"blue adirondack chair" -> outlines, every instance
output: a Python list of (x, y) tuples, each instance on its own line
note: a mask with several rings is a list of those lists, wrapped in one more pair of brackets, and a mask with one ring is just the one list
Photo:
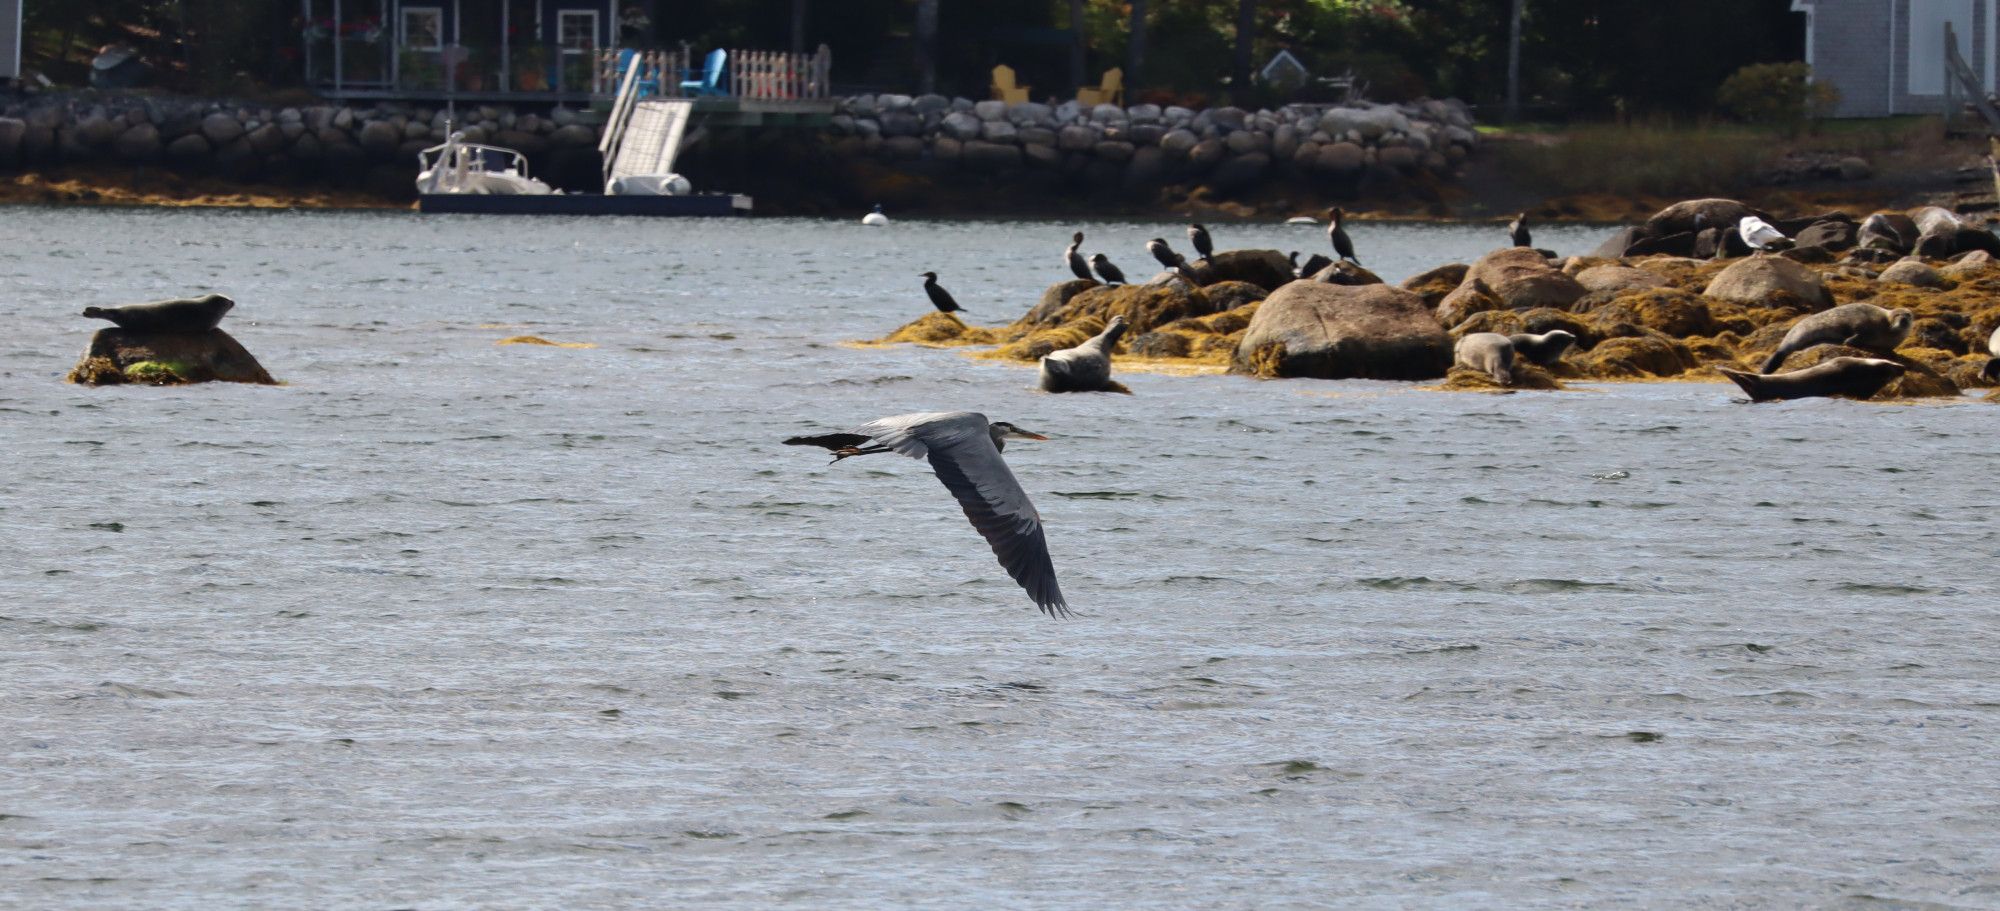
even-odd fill
[(680, 88), (685, 95), (721, 95), (725, 93), (720, 84), (727, 55), (724, 49), (715, 49), (706, 56), (701, 80), (681, 81)]

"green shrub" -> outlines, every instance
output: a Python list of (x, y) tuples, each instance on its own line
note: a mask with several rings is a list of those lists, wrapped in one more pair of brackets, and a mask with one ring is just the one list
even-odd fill
[(1717, 103), (1725, 111), (1745, 122), (1777, 125), (1797, 130), (1810, 120), (1830, 113), (1839, 98), (1838, 90), (1829, 84), (1812, 82), (1810, 67), (1802, 62), (1757, 64), (1743, 67), (1730, 76), (1718, 90)]

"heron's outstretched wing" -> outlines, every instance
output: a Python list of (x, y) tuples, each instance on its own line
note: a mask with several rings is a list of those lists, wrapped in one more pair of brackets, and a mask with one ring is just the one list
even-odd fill
[(857, 448), (872, 441), (871, 437), (856, 433), (836, 433), (814, 436), (796, 436), (782, 441), (787, 445), (807, 445), (818, 446), (834, 451), (849, 448)]
[(968, 436), (990, 439), (987, 419), (981, 414), (970, 412), (936, 412), (906, 414), (875, 420), (855, 429), (854, 434), (863, 435), (899, 454), (918, 459), (926, 458), (932, 446), (947, 445), (961, 437)]
[(983, 425), (977, 435), (959, 435), (949, 443), (931, 443), (928, 459), (939, 479), (959, 502), (965, 515), (990, 545), (1000, 563), (1046, 614), (1065, 617), (1069, 612), (1058, 585), (1038, 513), (1005, 462)]

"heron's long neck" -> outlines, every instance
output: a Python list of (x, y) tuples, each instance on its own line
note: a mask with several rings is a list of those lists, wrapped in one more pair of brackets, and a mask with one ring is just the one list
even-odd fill
[(995, 428), (989, 428), (989, 432), (994, 444), (996, 451), (1004, 452), (1005, 444), (1005, 438), (1003, 432)]

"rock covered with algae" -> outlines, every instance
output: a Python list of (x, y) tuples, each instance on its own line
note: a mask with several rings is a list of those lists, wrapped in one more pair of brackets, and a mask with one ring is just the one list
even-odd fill
[[(930, 314), (882, 340), (934, 345), (995, 345), (981, 356), (1026, 363), (1095, 335), (1112, 315), (1124, 316), (1133, 326), (1118, 355), (1153, 369), (1233, 367), (1236, 372), (1267, 376), (1446, 377), (1453, 340), (1471, 332), (1542, 333), (1560, 329), (1575, 335), (1575, 345), (1545, 371), (1554, 387), (1576, 382), (1689, 380), (1725, 382), (1711, 367), (1755, 368), (1798, 319), (1836, 305), (1862, 301), (1915, 314), (1913, 329), (1893, 356), (1911, 369), (1881, 397), (1954, 396), (1959, 389), (1994, 385), (1982, 376), (1988, 338), (2000, 324), (2000, 260), (1980, 248), (1945, 260), (1920, 257), (1922, 283), (1896, 280), (1918, 271), (1910, 265), (1881, 278), (1905, 253), (1876, 258), (1864, 244), (1832, 259), (1827, 245), (1815, 245), (1817, 263), (1766, 254), (1711, 260), (1671, 253), (1618, 256), (1615, 251), (1571, 257), (1558, 266), (1531, 250), (1496, 250), (1473, 264), (1442, 264), (1393, 286), (1346, 287), (1293, 280), (1266, 295), (1258, 282), (1235, 280), (1198, 286), (1176, 277), (1152, 285), (1107, 287), (1085, 279), (1054, 284), (1023, 319), (996, 329), (970, 327), (944, 314)], [(1410, 338), (1435, 335), (1435, 350), (1419, 344), (1400, 355), (1367, 356), (1365, 369), (1307, 365), (1290, 346), (1272, 346), (1270, 328), (1282, 324), (1318, 340), (1306, 348), (1342, 349), (1331, 339), (1344, 321), (1366, 321), (1366, 314), (1337, 306), (1314, 307), (1310, 322), (1288, 301), (1302, 294), (1409, 294), (1392, 309)], [(1846, 352), (1879, 357), (1888, 353), (1823, 346), (1794, 354), (1783, 369), (1797, 369)], [(1729, 201), (1696, 200), (1665, 220), (1718, 215)], [(1436, 389), (1484, 388), (1476, 377), (1448, 378)], [(1259, 253), (1248, 261), (1277, 262)]]
[(149, 385), (178, 385), (217, 381), (276, 385), (276, 381), (238, 341), (218, 327), (197, 332), (151, 332), (109, 327), (96, 332), (81, 359), (67, 376), (68, 382), (84, 385), (142, 384)]

